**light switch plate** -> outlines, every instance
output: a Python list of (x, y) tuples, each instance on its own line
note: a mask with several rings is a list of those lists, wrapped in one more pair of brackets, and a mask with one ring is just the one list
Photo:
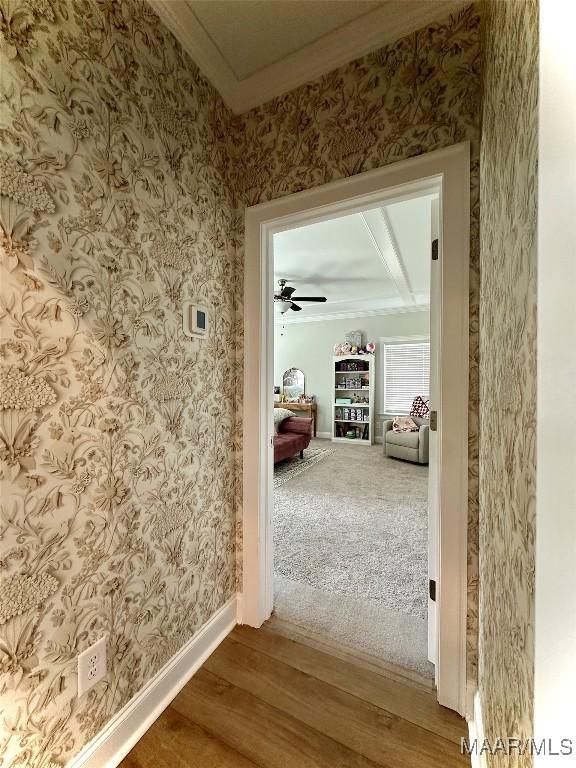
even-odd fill
[(91, 646), (79, 654), (78, 659), (78, 696), (80, 697), (89, 690), (107, 674), (106, 653), (106, 645), (107, 639), (105, 635)]

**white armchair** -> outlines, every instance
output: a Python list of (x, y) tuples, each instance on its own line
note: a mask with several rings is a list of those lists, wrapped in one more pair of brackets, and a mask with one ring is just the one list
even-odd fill
[(385, 455), (421, 464), (428, 464), (429, 460), (429, 420), (414, 416), (412, 416), (413, 421), (419, 426), (419, 430), (412, 432), (394, 432), (392, 428), (393, 426), (393, 419), (383, 421), (384, 453)]

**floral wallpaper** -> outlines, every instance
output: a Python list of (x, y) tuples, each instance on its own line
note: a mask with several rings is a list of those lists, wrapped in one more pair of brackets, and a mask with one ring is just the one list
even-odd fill
[[(232, 147), (235, 151), (234, 186), (242, 218), (244, 206), (252, 205), (467, 140), (471, 145), (470, 363), (468, 566), (469, 603), (468, 616), (468, 678), (472, 684), (476, 678), (478, 619), (478, 419), (479, 210), (480, 96), (480, 19), (476, 8), (472, 5), (458, 14), (421, 30), (288, 93), (233, 120)], [(238, 244), (238, 275), (242, 267), (242, 241)], [(241, 394), (241, 378), (237, 390)]]
[[(232, 118), (216, 93), (143, 1), (133, 0), (0, 0), (0, 468), (2, 487), (0, 519), (0, 766), (59, 768), (101, 728), (237, 589), (241, 581), (242, 321), (243, 218), (244, 207), (465, 140), (472, 142), (471, 176), (469, 570), (469, 677), (475, 678), (477, 623), (479, 196), (480, 109), (479, 16), (473, 6), (295, 90), (243, 116)], [(76, 654), (107, 632), (110, 675), (79, 700), (76, 696)], [(181, 303), (188, 298), (210, 306), (212, 333), (206, 342), (189, 341), (181, 332)]]
[[(228, 110), (145, 3), (130, 0), (0, 0), (0, 473), (3, 488), (0, 511), (0, 766), (63, 767), (235, 591), (234, 473), (236, 352), (234, 210), (229, 180)], [(108, 636), (108, 677), (80, 699), (76, 695), (76, 656), (105, 632)], [(210, 306), (212, 333), (201, 344), (182, 335), (181, 304), (187, 298)]]
[[(480, 627), (479, 674), (485, 737), (532, 737), (534, 654), (534, 570), (536, 442), (536, 286), (538, 15), (537, 0), (513, 0), (506, 3), (495, 1), (487, 3), (484, 36), (484, 94), (481, 160), (481, 352), (480, 547)], [(532, 765), (531, 758), (491, 757), (493, 766)]]

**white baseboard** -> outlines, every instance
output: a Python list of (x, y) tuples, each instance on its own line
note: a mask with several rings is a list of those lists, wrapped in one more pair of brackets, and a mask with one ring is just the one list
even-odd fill
[(209, 620), (154, 676), (107, 724), (101, 732), (82, 749), (80, 753), (67, 764), (66, 768), (116, 768), (122, 760), (204, 662), (225, 638), (237, 623), (238, 596), (234, 594)]
[[(331, 439), (333, 435), (329, 432), (318, 432), (316, 436), (316, 438), (325, 439)], [(375, 443), (380, 444), (384, 443), (383, 442), (383, 436), (381, 435), (376, 435), (374, 439)]]
[[(480, 696), (479, 691), (476, 691), (473, 700), (473, 717), (468, 721), (469, 735), (469, 739), (471, 744), (476, 740), (478, 745), (482, 745), (485, 740)], [(487, 760), (485, 751), (481, 754), (477, 750), (470, 755), (472, 768), (487, 768)]]

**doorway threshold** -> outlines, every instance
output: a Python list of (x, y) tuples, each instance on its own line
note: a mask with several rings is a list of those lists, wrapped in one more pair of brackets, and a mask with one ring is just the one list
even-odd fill
[[(434, 667), (426, 658), (427, 629), (425, 620), (385, 608), (373, 601), (328, 593), (298, 582), (275, 576), (275, 610), (271, 617), (264, 625), (277, 633), (330, 654), (338, 658), (360, 664), (373, 671), (404, 683), (408, 682), (426, 690), (434, 690)], [(349, 618), (353, 614), (356, 618), (355, 625), (350, 625)]]

